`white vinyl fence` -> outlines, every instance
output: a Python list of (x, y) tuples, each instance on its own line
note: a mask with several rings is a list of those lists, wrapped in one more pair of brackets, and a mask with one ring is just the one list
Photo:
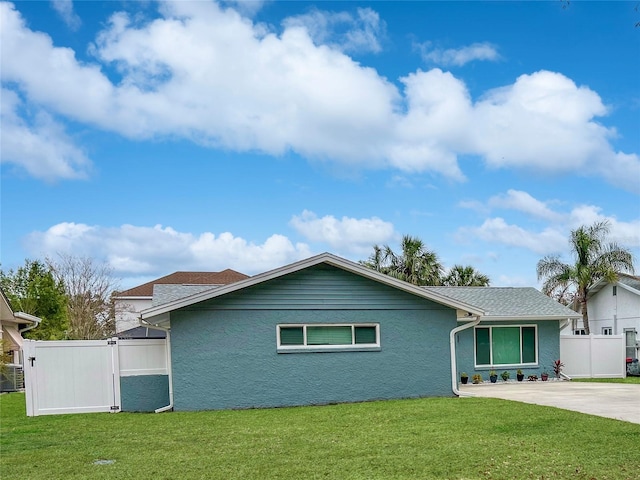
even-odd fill
[(626, 374), (625, 353), (625, 340), (623, 335), (560, 335), (560, 349), (561, 359), (564, 364), (563, 373), (574, 378), (624, 378)]
[(121, 410), (120, 377), (142, 375), (168, 375), (166, 339), (122, 340), (114, 338), (109, 340), (43, 341), (25, 340), (23, 347), (27, 416), (72, 413), (107, 412), (117, 412)]

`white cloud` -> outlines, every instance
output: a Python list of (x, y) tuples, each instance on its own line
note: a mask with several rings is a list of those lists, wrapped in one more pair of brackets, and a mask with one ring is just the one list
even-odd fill
[(495, 46), (487, 42), (477, 43), (455, 49), (455, 48), (450, 49), (434, 48), (431, 42), (426, 42), (416, 46), (420, 51), (424, 61), (444, 66), (462, 66), (473, 61), (497, 61), (501, 58)]
[(332, 12), (324, 11), (313, 8), (309, 13), (287, 18), (282, 22), (285, 28), (304, 27), (316, 45), (328, 44), (341, 51), (354, 53), (365, 52), (379, 53), (382, 49), (379, 39), (384, 36), (386, 29), (386, 23), (380, 20), (378, 13), (369, 8), (357, 8), (357, 17), (347, 12)]
[(313, 212), (305, 210), (299, 216), (294, 215), (289, 223), (296, 231), (305, 237), (308, 241), (326, 243), (336, 250), (351, 252), (368, 253), (374, 244), (381, 244), (386, 243), (396, 235), (393, 224), (382, 220), (376, 217), (359, 219), (346, 217), (339, 219), (329, 215), (320, 218)]
[(513, 85), (488, 92), (476, 105), (473, 115), (474, 150), (482, 154), (489, 166), (526, 169), (555, 174), (583, 172), (589, 175), (602, 176), (608, 181), (632, 191), (640, 191), (640, 158), (637, 154), (629, 155), (614, 151), (609, 141), (615, 132), (594, 121), (595, 117), (605, 115), (607, 110), (597, 93), (585, 87), (579, 87), (570, 79), (558, 73), (542, 71), (529, 75), (521, 75)]
[(162, 275), (176, 270), (215, 271), (231, 268), (247, 274), (256, 274), (311, 256), (308, 246), (302, 243), (293, 244), (288, 238), (277, 234), (272, 235), (261, 244), (257, 244), (227, 232), (216, 234), (207, 232), (197, 235), (181, 232), (159, 225), (152, 227), (125, 225), (116, 228), (64, 222), (53, 226), (43, 232), (32, 232), (25, 241), (30, 253), (39, 257), (54, 256), (59, 252), (107, 260), (119, 276)]
[(73, 0), (51, 0), (52, 7), (53, 7), (68, 27), (72, 30), (77, 30), (81, 27), (82, 22), (79, 16), (74, 12), (73, 7)]
[[(230, 8), (222, 9), (214, 2), (161, 2), (159, 19), (132, 22), (125, 13), (114, 14), (92, 48), (97, 63), (89, 64), (78, 61), (73, 50), (54, 46), (49, 35), (31, 31), (11, 3), (0, 3), (2, 48), (14, 54), (2, 56), (1, 81), (15, 84), (30, 102), (60, 116), (139, 139), (154, 137), (183, 138), (208, 146), (279, 155), (290, 150), (310, 159), (334, 162), (352, 168), (390, 168), (412, 173), (430, 171), (458, 181), (466, 178), (458, 163), (458, 155), (474, 155), (483, 158), (490, 167), (597, 176), (629, 190), (640, 191), (640, 156), (616, 151), (610, 143), (616, 132), (595, 121), (608, 112), (597, 93), (558, 73), (543, 71), (520, 76), (513, 84), (489, 91), (475, 103), (463, 81), (438, 69), (410, 73), (399, 79), (403, 89), (346, 55), (347, 45), (373, 45), (382, 24), (374, 10), (362, 9), (352, 18), (341, 45), (314, 43), (307, 22), (288, 20), (281, 35), (270, 32)], [(123, 80), (116, 85), (101, 70), (106, 67), (117, 67)], [(315, 16), (322, 36), (322, 20), (332, 24), (322, 12)], [(351, 14), (337, 13), (339, 19)]]
[(90, 162), (83, 151), (75, 145), (65, 132), (63, 126), (55, 121), (50, 115), (43, 111), (38, 111), (30, 121), (20, 116), (19, 111), (24, 110), (24, 106), (17, 94), (9, 89), (1, 88), (0, 115), (0, 131), (1, 159), (2, 163), (10, 163), (21, 167), (34, 177), (49, 181), (60, 179), (70, 179), (85, 178)]
[(578, 205), (565, 212), (553, 210), (547, 206), (550, 202), (543, 202), (522, 191), (510, 190), (505, 194), (497, 195), (490, 198), (484, 211), (481, 202), (469, 201), (459, 205), (466, 208), (472, 208), (489, 216), (490, 208), (511, 209), (527, 213), (537, 219), (541, 219), (547, 222), (547, 226), (541, 230), (526, 226), (510, 224), (502, 217), (494, 217), (486, 218), (481, 226), (460, 228), (455, 235), (458, 240), (465, 243), (474, 238), (490, 243), (522, 248), (541, 255), (569, 253), (569, 239), (570, 231), (582, 226), (605, 221), (610, 225), (610, 240), (618, 243), (625, 248), (636, 249), (640, 248), (640, 217), (629, 221), (622, 221), (613, 216), (604, 215), (601, 208), (593, 205)]
[(490, 198), (488, 203), (489, 207), (511, 209), (523, 212), (532, 216), (552, 221), (560, 221), (564, 216), (550, 209), (545, 203), (538, 200), (533, 197), (527, 192), (510, 189), (506, 194), (501, 194)]
[(503, 218), (497, 217), (485, 220), (481, 226), (473, 228), (464, 228), (460, 229), (457, 235), (469, 239), (478, 238), (486, 242), (499, 244), (527, 249), (542, 255), (551, 254), (563, 250), (567, 244), (567, 237), (559, 231), (552, 228), (547, 228), (540, 232), (536, 232), (528, 230), (517, 225), (508, 224)]

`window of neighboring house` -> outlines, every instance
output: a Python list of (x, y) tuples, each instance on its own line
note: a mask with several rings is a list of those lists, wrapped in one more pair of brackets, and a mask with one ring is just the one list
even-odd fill
[(613, 331), (612, 327), (602, 327), (602, 335), (613, 335)]
[(574, 335), (586, 335), (586, 330), (584, 329), (575, 329), (574, 331)]
[(475, 327), (475, 363), (477, 367), (499, 365), (537, 365), (537, 325), (505, 326)]
[(632, 328), (625, 328), (624, 331), (625, 336), (626, 352), (626, 357), (634, 359), (637, 358), (636, 336), (637, 334), (636, 330)]
[(380, 347), (379, 324), (290, 324), (277, 326), (277, 350), (334, 350), (373, 347)]

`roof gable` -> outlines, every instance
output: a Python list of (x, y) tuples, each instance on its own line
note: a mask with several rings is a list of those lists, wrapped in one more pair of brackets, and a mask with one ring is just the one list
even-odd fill
[[(640, 276), (636, 276), (623, 273), (619, 273), (618, 278), (616, 282), (610, 282), (614, 285), (617, 285), (626, 290), (637, 295), (640, 295)], [(610, 283), (604, 277), (592, 285), (589, 291), (588, 298), (590, 298), (594, 296), (607, 285)]]
[(249, 276), (231, 269), (227, 269), (219, 272), (199, 272), (179, 271), (121, 292), (116, 297), (152, 297), (154, 285), (162, 284), (179, 285), (225, 285), (247, 279)]
[(251, 277), (236, 283), (207, 290), (196, 294), (145, 310), (141, 314), (143, 319), (147, 320), (163, 316), (172, 311), (235, 292), (296, 272), (321, 264), (326, 264), (369, 279), (458, 310), (462, 310), (472, 315), (482, 315), (484, 310), (462, 300), (452, 298), (437, 292), (427, 290), (370, 269), (359, 264), (328, 253), (324, 253), (313, 257)]

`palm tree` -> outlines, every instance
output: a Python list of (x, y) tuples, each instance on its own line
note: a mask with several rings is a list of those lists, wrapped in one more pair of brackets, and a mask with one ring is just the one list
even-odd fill
[(443, 285), (448, 286), (489, 286), (490, 282), (489, 277), (477, 271), (471, 266), (454, 265), (449, 271), (443, 281)]
[(566, 292), (568, 287), (575, 289), (575, 298), (581, 309), (585, 331), (590, 334), (587, 306), (587, 297), (591, 286), (600, 279), (605, 279), (610, 282), (616, 281), (619, 272), (626, 271), (633, 273), (634, 269), (632, 253), (612, 242), (605, 242), (610, 230), (610, 224), (605, 221), (595, 223), (590, 226), (583, 226), (571, 231), (570, 242), (574, 263), (570, 265), (561, 262), (558, 256), (547, 256), (540, 260), (537, 265), (538, 280), (545, 279), (543, 286), (543, 292), (548, 295), (553, 296), (559, 292)]
[(436, 253), (427, 249), (424, 243), (420, 238), (404, 235), (401, 242), (401, 253), (395, 253), (388, 244), (382, 247), (374, 245), (374, 251), (367, 260), (359, 262), (364, 266), (416, 285), (437, 285), (441, 284), (443, 268)]

